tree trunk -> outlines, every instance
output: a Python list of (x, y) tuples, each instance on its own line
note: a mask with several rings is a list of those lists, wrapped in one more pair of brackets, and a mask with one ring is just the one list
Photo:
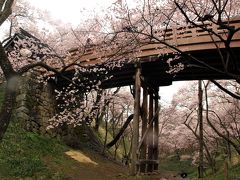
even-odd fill
[(2, 106), (0, 114), (0, 141), (1, 141), (5, 133), (10, 122), (12, 113), (14, 106), (16, 98), (16, 93), (15, 91), (8, 88), (9, 86), (8, 84), (6, 87), (4, 100)]
[(102, 119), (101, 120), (102, 116), (101, 118), (102, 115), (97, 114), (97, 116), (95, 120), (95, 124), (94, 129), (97, 133), (98, 132), (100, 124), (100, 122)]
[(229, 168), (228, 163), (226, 160), (224, 163), (224, 175), (225, 179), (224, 177), (225, 180), (229, 180)]
[(204, 146), (203, 131), (203, 108), (202, 101), (203, 97), (202, 84), (201, 80), (199, 80), (198, 85), (199, 85), (198, 90), (198, 98), (199, 102), (198, 113), (199, 129), (199, 178), (203, 178), (204, 175), (203, 170), (204, 172), (203, 163), (204, 163), (203, 159), (204, 155), (203, 150)]
[(133, 118), (133, 114), (131, 114), (127, 119), (122, 127), (119, 131), (117, 135), (115, 136), (113, 140), (106, 145), (107, 148), (111, 148), (114, 144), (115, 145), (122, 135), (129, 124)]
[(109, 106), (107, 109), (105, 120), (105, 136), (104, 143), (103, 154), (105, 152), (106, 144), (107, 144), (108, 130), (108, 122), (109, 110)]
[[(227, 150), (229, 163), (231, 164), (232, 155), (231, 148), (229, 141), (226, 141), (227, 145)], [(227, 130), (227, 136), (229, 140), (230, 138), (230, 136), (228, 131)]]
[(10, 121), (16, 98), (16, 91), (15, 93), (17, 82), (17, 76), (15, 71), (14, 71), (12, 66), (9, 60), (1, 43), (0, 44), (0, 65), (4, 75), (7, 81), (7, 83), (5, 91), (4, 100), (1, 108), (0, 115), (0, 141), (1, 141), (6, 131)]
[[(97, 133), (98, 132), (100, 124), (102, 120), (104, 114), (98, 110), (97, 116), (96, 116), (94, 129)], [(102, 90), (98, 90), (100, 91), (97, 91), (97, 95), (95, 105), (99, 105), (98, 104), (101, 99), (103, 91)], [(104, 107), (105, 109), (105, 106)]]

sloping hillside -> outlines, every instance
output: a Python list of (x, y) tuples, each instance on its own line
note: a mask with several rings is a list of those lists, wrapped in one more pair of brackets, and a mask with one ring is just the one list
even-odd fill
[(84, 180), (91, 179), (125, 179), (127, 174), (126, 168), (88, 149), (76, 150), (71, 149), (60, 142), (54, 139), (43, 137), (33, 133), (27, 132), (20, 128), (18, 124), (16, 121), (11, 123), (3, 141), (0, 145), (0, 179), (21, 179), (19, 178), (28, 179), (77, 179), (75, 180), (84, 179)]

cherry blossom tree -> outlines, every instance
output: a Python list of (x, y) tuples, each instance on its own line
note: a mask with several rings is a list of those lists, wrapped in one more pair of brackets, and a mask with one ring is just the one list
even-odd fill
[[(206, 104), (206, 118), (209, 125), (218, 136), (224, 139), (229, 150), (229, 145), (231, 145), (237, 152), (239, 155), (239, 134), (238, 136), (239, 128), (239, 124), (238, 120), (239, 112), (239, 100), (235, 99), (232, 97), (220, 91), (214, 91), (210, 90), (215, 87), (211, 84), (206, 84), (205, 88)], [(227, 81), (221, 83), (225, 85), (223, 85), (233, 92), (238, 93), (238, 83), (231, 81)], [(230, 151), (227, 152), (230, 153)]]
[[(220, 54), (222, 66), (219, 70), (200, 61), (196, 58), (183, 52), (176, 46), (166, 41), (166, 30), (171, 26), (191, 26), (199, 28), (210, 35), (219, 39), (225, 44), (225, 49), (227, 50), (226, 57), (232, 57), (231, 48), (229, 49), (231, 40), (236, 33), (238, 33), (239, 29), (232, 29), (226, 22), (235, 17), (237, 13), (237, 9), (233, 10), (231, 2), (227, 1), (226, 3), (216, 2), (209, 2), (207, 7), (205, 5), (203, 11), (199, 8), (198, 1), (169, 1), (162, 2), (146, 0), (147, 1), (139, 1), (135, 2), (131, 5), (124, 2), (117, 2), (110, 7), (104, 18), (98, 17), (92, 21), (92, 27), (90, 31), (81, 27), (73, 32), (75, 39), (79, 40), (80, 44), (84, 45), (84, 41), (94, 47), (101, 44), (100, 49), (104, 51), (113, 52), (116, 62), (125, 61), (127, 58), (127, 62), (136, 60), (133, 51), (146, 44), (163, 44), (177, 52), (174, 58), (169, 58), (170, 73), (176, 73), (189, 65), (178, 62), (178, 57), (183, 55), (201, 64), (201, 68), (207, 68), (227, 75), (237, 80), (237, 70), (234, 75), (229, 67), (233, 62), (230, 63), (222, 54), (221, 49), (216, 46), (216, 50)], [(207, 27), (209, 22), (225, 29), (227, 36), (226, 40), (216, 33), (214, 28), (209, 30)], [(79, 51), (84, 53), (86, 46), (79, 46)], [(209, 12), (214, 13), (213, 17), (206, 16)], [(88, 33), (87, 38), (83, 38), (84, 33)], [(117, 66), (113, 61), (113, 66)], [(234, 58), (228, 58), (230, 59), (234, 61)], [(95, 38), (97, 34), (99, 38)], [(239, 98), (235, 93), (235, 97)], [(104, 58), (103, 62), (107, 60)]]
[[(216, 156), (216, 150), (219, 145), (218, 140), (220, 137), (214, 133), (214, 131), (209, 126), (206, 120), (206, 116), (203, 116), (203, 138), (201, 141), (199, 126), (200, 124), (198, 116), (199, 111), (197, 95), (198, 93), (197, 84), (192, 82), (191, 86), (182, 89), (177, 93), (183, 95), (180, 97), (176, 97), (173, 99), (173, 103), (176, 108), (176, 110), (182, 119), (182, 120), (179, 121), (187, 128), (189, 133), (193, 133), (192, 134), (197, 142), (196, 143), (199, 147), (199, 142), (203, 142), (202, 143), (204, 150), (204, 155), (209, 165), (212, 169), (213, 172), (216, 172), (215, 160)], [(205, 107), (205, 104), (203, 104), (203, 107)], [(198, 148), (194, 149), (197, 150)]]
[[(11, 118), (12, 111), (14, 107), (14, 103), (16, 99), (16, 92), (18, 77), (31, 69), (33, 69), (36, 67), (40, 67), (48, 73), (44, 74), (51, 77), (51, 72), (57, 76), (67, 81), (69, 84), (67, 91), (68, 96), (71, 96), (71, 94), (78, 95), (77, 92), (79, 89), (85, 92), (90, 92), (93, 88), (97, 89), (100, 84), (99, 79), (93, 79), (88, 77), (91, 76), (91, 72), (99, 73), (99, 76), (106, 73), (105, 69), (96, 67), (85, 68), (80, 65), (75, 63), (65, 64), (62, 58), (58, 56), (54, 50), (47, 45), (43, 43), (38, 39), (30, 35), (31, 36), (21, 40), (21, 38), (14, 42), (14, 46), (10, 52), (6, 53), (1, 43), (0, 48), (0, 53), (1, 57), (0, 64), (6, 83), (5, 96), (4, 100), (0, 114), (0, 138), (1, 140), (7, 128)], [(14, 1), (8, 0), (0, 2), (2, 9), (0, 18), (1, 20), (1, 24), (11, 15), (12, 11), (12, 7), (16, 7), (17, 4), (14, 4)], [(62, 74), (69, 68), (75, 69), (75, 76), (70, 79)], [(70, 112), (66, 109), (60, 112), (66, 115), (61, 117), (61, 119), (68, 118)], [(80, 82), (78, 81), (83, 80), (83, 84), (77, 86), (76, 82)], [(80, 111), (84, 113), (81, 109), (75, 108), (76, 114)], [(70, 106), (74, 99), (70, 98), (68, 105)], [(82, 73), (86, 75), (84, 79), (78, 77), (82, 76)], [(12, 16), (15, 18), (14, 13)], [(72, 85), (75, 88), (71, 88)], [(70, 117), (68, 120), (72, 120)], [(77, 118), (73, 119), (77, 121)]]
[[(181, 71), (185, 68), (190, 67), (192, 62), (200, 68), (205, 69), (226, 75), (226, 77), (238, 80), (239, 74), (237, 56), (234, 52), (231, 44), (234, 40), (234, 37), (239, 34), (240, 28), (231, 25), (231, 20), (237, 20), (239, 1), (210, 1), (186, 0), (162, 1), (160, 2), (156, 0), (140, 0), (131, 3), (127, 1), (116, 1), (106, 14), (105, 20), (112, 20), (107, 22), (102, 19), (102, 25), (109, 28), (104, 32), (108, 32), (108, 39), (111, 39), (111, 49), (119, 49), (126, 54), (131, 53), (130, 57), (134, 57), (141, 51), (141, 47), (147, 44), (153, 44), (157, 45), (161, 44), (174, 51), (173, 55), (168, 57), (169, 73), (175, 74)], [(203, 33), (208, 34), (215, 46), (216, 53), (220, 58), (218, 67), (201, 60), (194, 55), (183, 51), (175, 44), (168, 40), (168, 36), (167, 32), (172, 26), (177, 28), (184, 27), (180, 33), (184, 33), (184, 29), (189, 28), (196, 28)], [(239, 96), (228, 91), (225, 92), (239, 99)], [(181, 56), (192, 61), (180, 61)], [(218, 87), (224, 89), (220, 84), (213, 80)], [(217, 42), (222, 42), (223, 47), (219, 47)], [(219, 33), (219, 28), (223, 32), (224, 36)], [(155, 56), (161, 57), (162, 53)], [(129, 59), (134, 61), (134, 58), (129, 58)], [(218, 28), (210, 28), (213, 26)]]
[[(231, 153), (233, 148), (239, 155), (239, 124), (238, 120), (239, 110), (239, 104), (237, 99), (218, 89), (214, 84), (209, 81), (204, 81), (203, 95), (203, 133), (204, 161), (211, 167), (213, 172), (216, 172), (216, 158), (219, 152), (216, 150), (224, 150), (228, 156), (231, 160)], [(177, 148), (182, 149), (187, 148), (191, 149), (196, 153), (195, 159), (195, 163), (199, 162), (199, 158), (196, 158), (199, 155), (197, 151), (198, 147), (199, 133), (198, 108), (198, 103), (197, 94), (198, 92), (196, 83), (192, 83), (178, 91), (174, 97), (171, 105), (162, 109), (160, 125), (164, 126), (161, 131), (160, 142), (162, 146), (169, 147), (166, 149), (175, 149)], [(221, 85), (233, 93), (238, 94), (239, 92), (239, 84), (235, 81), (220, 81)]]

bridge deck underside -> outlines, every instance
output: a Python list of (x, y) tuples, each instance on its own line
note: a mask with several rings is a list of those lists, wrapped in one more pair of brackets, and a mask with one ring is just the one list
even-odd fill
[[(169, 66), (167, 62), (168, 59), (174, 57), (171, 54), (167, 56), (157, 57), (149, 59), (148, 58), (142, 59), (141, 63), (141, 67), (142, 71), (141, 73), (144, 78), (145, 82), (152, 86), (164, 86), (171, 85), (173, 81), (199, 80), (218, 79), (229, 79), (233, 78), (224, 73), (223, 74), (224, 70), (221, 58), (217, 50), (207, 50), (202, 51), (188, 52), (192, 56), (197, 59), (197, 61), (190, 58), (191, 57), (183, 56), (179, 57), (179, 59), (171, 62), (171, 65), (175, 65), (180, 62), (184, 64), (184, 69), (176, 73), (168, 73), (169, 69)], [(108, 73), (112, 78), (103, 82), (102, 85), (103, 88), (108, 88), (132, 85), (134, 84), (134, 80), (135, 68), (134, 64), (127, 64), (120, 68), (115, 68)], [(231, 50), (233, 51), (234, 57), (237, 61), (237, 64), (230, 63), (229, 68), (229, 72), (235, 73), (240, 72), (236, 69), (240, 67), (240, 48), (235, 48)], [(222, 71), (222, 73), (217, 71), (206, 67), (207, 64), (212, 67)], [(226, 55), (224, 54), (224, 50), (222, 50), (222, 54), (226, 60)]]
[[(170, 58), (174, 58), (172, 54), (166, 55), (159, 57), (147, 57), (141, 59), (141, 75), (147, 85), (152, 87), (165, 86), (171, 85), (173, 81), (201, 80), (206, 80), (213, 79), (217, 80), (224, 79), (234, 79), (226, 73), (221, 73), (224, 72), (222, 61), (219, 54), (216, 49), (212, 50), (197, 51), (187, 52), (192, 56), (197, 59), (197, 61), (190, 58), (186, 56), (182, 56), (177, 60), (171, 62), (171, 65), (175, 65), (178, 63), (184, 63), (184, 69), (176, 73), (168, 73), (169, 69), (169, 65), (166, 61)], [(108, 74), (103, 77), (98, 77), (93, 73), (88, 74), (87, 77), (92, 80), (96, 78), (101, 79), (106, 79), (106, 77), (111, 77), (111, 78), (102, 82), (101, 87), (105, 89), (109, 88), (126, 86), (134, 84), (134, 77), (136, 68), (134, 63), (127, 63), (120, 68), (116, 67), (110, 70), (108, 70)], [(228, 71), (235, 74), (239, 74), (240, 70), (240, 47), (238, 48), (233, 48), (232, 50), (236, 63), (237, 64), (230, 63)], [(66, 80), (59, 77), (59, 81), (56, 85), (60, 87), (65, 87), (68, 83)], [(74, 73), (73, 70), (65, 72), (65, 74), (68, 78), (72, 78)], [(222, 72), (217, 71), (206, 67), (203, 63), (207, 65), (222, 71)], [(226, 59), (226, 54), (223, 49), (221, 51), (223, 55), (224, 59)], [(232, 62), (231, 58), (229, 62)]]

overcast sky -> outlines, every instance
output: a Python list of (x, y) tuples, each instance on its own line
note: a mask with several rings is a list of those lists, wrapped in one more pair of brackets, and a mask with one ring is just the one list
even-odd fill
[(66, 0), (68, 1), (60, 0), (28, 0), (31, 4), (40, 9), (49, 11), (51, 15), (54, 19), (59, 19), (63, 21), (64, 22), (69, 22), (73, 24), (73, 26), (78, 25), (81, 20), (83, 19), (87, 19), (88, 17), (100, 12), (102, 11), (100, 10), (108, 7), (117, 0)]

